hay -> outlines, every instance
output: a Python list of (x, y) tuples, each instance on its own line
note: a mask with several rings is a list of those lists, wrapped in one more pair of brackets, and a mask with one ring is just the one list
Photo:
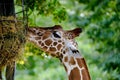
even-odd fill
[(0, 67), (4, 66), (9, 63), (9, 64), (14, 61), (15, 61), (20, 57), (22, 52), (21, 52), (23, 48), (23, 46), (25, 42), (25, 29), (23, 23), (20, 21), (16, 21), (14, 17), (12, 16), (6, 17), (2, 16), (1, 18), (0, 16)]

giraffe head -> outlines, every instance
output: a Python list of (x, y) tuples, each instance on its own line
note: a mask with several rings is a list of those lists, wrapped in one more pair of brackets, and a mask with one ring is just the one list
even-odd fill
[(82, 29), (80, 28), (75, 28), (77, 29), (67, 31), (63, 30), (61, 26), (59, 25), (54, 25), (56, 26), (43, 28), (39, 27), (34, 27), (28, 28), (28, 40), (31, 41), (41, 48), (41, 49), (47, 53), (48, 53), (53, 56), (58, 57), (62, 54), (60, 53), (64, 53), (68, 50), (73, 50), (71, 51), (75, 53), (76, 51), (77, 53), (77, 45), (75, 41), (74, 40), (75, 37), (79, 36), (79, 35), (82, 31)]
[(28, 40), (34, 43), (41, 48), (41, 50), (45, 51), (48, 55), (49, 54), (54, 57), (58, 57), (60, 59), (64, 66), (68, 75), (69, 80), (90, 80), (90, 78), (88, 70), (85, 62), (83, 57), (81, 55), (77, 47), (77, 43), (76, 43), (74, 38), (78, 36), (79, 36), (79, 35), (82, 31), (82, 29), (81, 28), (77, 28), (72, 30), (67, 31), (62, 29), (63, 28), (59, 25), (54, 25), (56, 26), (43, 28), (39, 27), (36, 27), (28, 28)]

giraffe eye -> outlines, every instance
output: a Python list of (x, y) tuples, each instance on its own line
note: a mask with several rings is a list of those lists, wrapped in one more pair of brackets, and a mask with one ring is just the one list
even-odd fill
[(60, 34), (58, 33), (60, 32), (54, 31), (53, 34), (55, 38), (61, 38)]

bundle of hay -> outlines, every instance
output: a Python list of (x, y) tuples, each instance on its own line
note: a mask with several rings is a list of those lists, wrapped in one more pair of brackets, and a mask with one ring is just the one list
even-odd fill
[(23, 45), (25, 41), (25, 29), (23, 23), (20, 21), (16, 21), (14, 17), (13, 16), (5, 17), (1, 16), (3, 17), (0, 17), (0, 68), (8, 64), (9, 64), (19, 58), (22, 52), (21, 53)]

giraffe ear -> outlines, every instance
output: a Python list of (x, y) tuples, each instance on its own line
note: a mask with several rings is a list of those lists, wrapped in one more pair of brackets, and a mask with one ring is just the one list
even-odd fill
[(54, 29), (62, 29), (61, 25), (54, 25), (54, 27), (53, 25)]
[(80, 36), (78, 35), (82, 32), (82, 28), (75, 28), (75, 29), (71, 31), (73, 33), (75, 37)]

